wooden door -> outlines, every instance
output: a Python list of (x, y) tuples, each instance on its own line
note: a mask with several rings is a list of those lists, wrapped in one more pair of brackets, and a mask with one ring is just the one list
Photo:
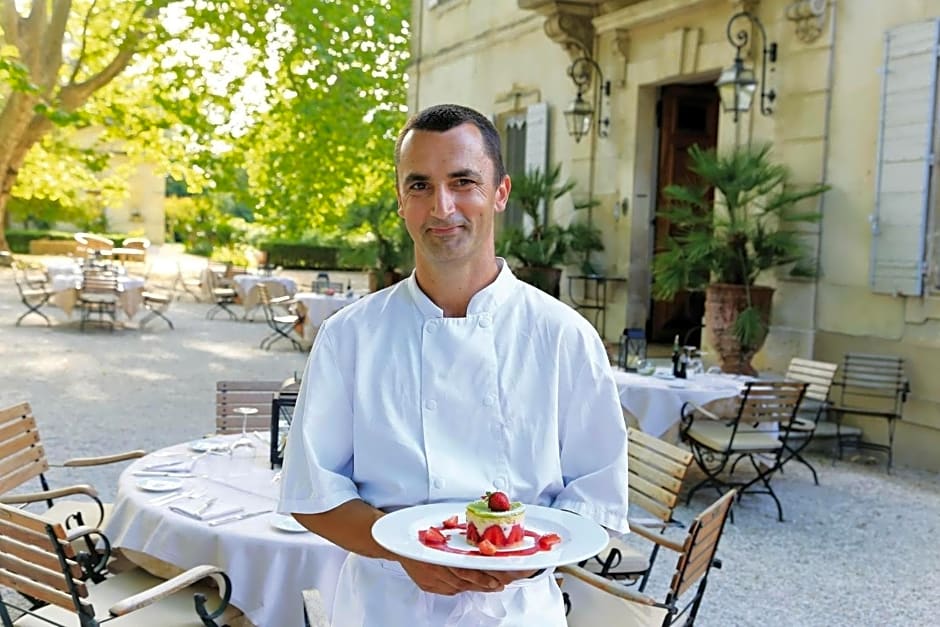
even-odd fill
[[(712, 83), (696, 85), (669, 85), (662, 88), (659, 113), (660, 135), (657, 192), (657, 207), (664, 207), (665, 200), (661, 192), (667, 185), (691, 183), (695, 178), (688, 168), (688, 149), (694, 144), (706, 149), (716, 147), (720, 96)], [(648, 336), (652, 342), (671, 343), (677, 333), (682, 341), (691, 329), (690, 343), (699, 344), (699, 334), (693, 330), (700, 325), (704, 310), (704, 294), (682, 291), (671, 301), (651, 301)], [(654, 253), (663, 250), (672, 226), (668, 220), (657, 215), (654, 220), (653, 247)]]

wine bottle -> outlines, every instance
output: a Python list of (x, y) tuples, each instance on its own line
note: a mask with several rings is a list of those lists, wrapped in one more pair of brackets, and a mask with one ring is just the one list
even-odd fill
[(680, 352), (679, 339), (679, 335), (677, 334), (674, 339), (672, 355), (672, 373), (674, 377), (679, 377)]

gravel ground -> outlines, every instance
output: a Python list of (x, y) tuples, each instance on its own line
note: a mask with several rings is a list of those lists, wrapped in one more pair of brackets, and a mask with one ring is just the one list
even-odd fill
[[(831, 464), (827, 456), (813, 455), (822, 485), (815, 487), (807, 470), (795, 466), (773, 481), (783, 503), (786, 522), (778, 524), (772, 500), (761, 496), (747, 497), (735, 507), (735, 523), (727, 525), (718, 553), (725, 567), (712, 571), (698, 626), (775, 626), (940, 624), (940, 551), (932, 536), (940, 530), (940, 481), (938, 475), (899, 467), (888, 476), (882, 466), (848, 461)], [(306, 356), (279, 342), (271, 352), (256, 347), (268, 328), (261, 322), (205, 321), (206, 304), (193, 303), (188, 297), (172, 304), (169, 314), (178, 328), (172, 332), (160, 321), (152, 321), (147, 329), (95, 330), (83, 333), (58, 310), (49, 309), (56, 324), (49, 329), (32, 315), (20, 328), (12, 325), (22, 310), (9, 269), (0, 267), (0, 408), (23, 400), (30, 401), (51, 461), (141, 447), (151, 450), (206, 434), (214, 429), (214, 385), (220, 379), (283, 379), (302, 369)], [(106, 499), (113, 499), (121, 464), (103, 469), (53, 469), (49, 475), (53, 487), (79, 482), (94, 484)], [(204, 260), (174, 255), (170, 246), (152, 255), (150, 279), (169, 287), (180, 259), (186, 272), (195, 274)], [(665, 553), (659, 559), (648, 592), (662, 597), (675, 561)], [(687, 524), (715, 495), (702, 492), (675, 516)], [(339, 280), (352, 279), (354, 288), (365, 288), (363, 275), (342, 275)], [(287, 273), (309, 286), (313, 273)]]

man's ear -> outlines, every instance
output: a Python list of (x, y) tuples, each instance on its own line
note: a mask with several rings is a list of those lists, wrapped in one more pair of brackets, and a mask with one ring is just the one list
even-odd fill
[(505, 210), (511, 190), (511, 180), (509, 175), (505, 175), (496, 190), (496, 203), (494, 208), (497, 213), (502, 212)]
[(397, 213), (400, 217), (404, 217), (402, 206), (402, 202), (400, 193), (396, 188), (397, 208)]

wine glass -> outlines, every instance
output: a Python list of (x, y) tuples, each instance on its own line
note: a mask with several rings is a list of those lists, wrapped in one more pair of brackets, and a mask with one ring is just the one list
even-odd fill
[(247, 430), (247, 419), (249, 415), (253, 415), (258, 413), (258, 408), (252, 407), (237, 407), (232, 410), (235, 413), (242, 415), (242, 431), (241, 435), (232, 445), (230, 449), (230, 454), (233, 454), (236, 449), (242, 447), (247, 447), (251, 449), (255, 449), (255, 445), (252, 440), (248, 437)]

